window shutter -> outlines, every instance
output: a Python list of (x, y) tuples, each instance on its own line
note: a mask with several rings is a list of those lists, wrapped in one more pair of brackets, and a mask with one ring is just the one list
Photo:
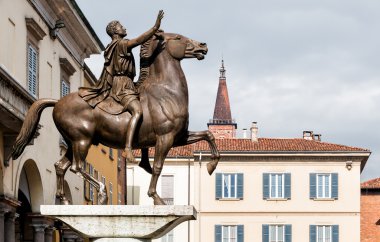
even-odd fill
[(238, 225), (237, 228), (237, 242), (244, 242), (244, 225)]
[(331, 176), (331, 197), (335, 199), (338, 199), (338, 173), (332, 173)]
[(242, 173), (238, 173), (237, 176), (237, 198), (239, 199), (243, 199), (244, 191), (244, 174)]
[(310, 228), (309, 230), (310, 242), (316, 242), (316, 225), (310, 225), (309, 228)]
[(37, 95), (37, 84), (38, 86), (37, 79), (37, 70), (38, 64), (37, 66), (38, 58), (37, 51), (35, 50), (33, 46), (29, 44), (28, 47), (28, 89), (29, 93), (36, 97)]
[(262, 226), (262, 242), (269, 242), (269, 225), (265, 224), (263, 225)]
[(270, 192), (269, 185), (269, 173), (264, 173), (263, 176), (263, 199), (265, 200), (269, 198), (269, 190)]
[(215, 225), (215, 242), (222, 242), (222, 226), (220, 225)]
[(316, 174), (314, 173), (310, 173), (310, 199), (312, 199), (316, 198)]
[(215, 190), (216, 194), (216, 200), (217, 200), (222, 198), (222, 175), (221, 173), (217, 173), (215, 177), (216, 177), (216, 186)]
[(332, 242), (339, 242), (339, 225), (333, 225), (332, 228)]
[(285, 192), (284, 197), (287, 199), (291, 199), (291, 175), (292, 174), (288, 173), (283, 174), (285, 175), (284, 182), (285, 180)]
[(286, 225), (285, 226), (285, 242), (291, 242), (292, 240), (292, 225), (288, 224)]

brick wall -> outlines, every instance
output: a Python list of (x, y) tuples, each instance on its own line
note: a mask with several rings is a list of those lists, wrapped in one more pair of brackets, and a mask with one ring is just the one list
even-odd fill
[(380, 241), (380, 189), (362, 189), (361, 192), (361, 242), (376, 242)]

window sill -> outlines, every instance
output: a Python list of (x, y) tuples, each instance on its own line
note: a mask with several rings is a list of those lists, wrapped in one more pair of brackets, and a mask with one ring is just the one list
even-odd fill
[(239, 201), (244, 199), (240, 198), (242, 199), (239, 198), (221, 198), (217, 200), (222, 201)]
[(269, 201), (287, 201), (291, 199), (286, 198), (269, 198), (264, 200)]
[(312, 198), (312, 200), (317, 201), (334, 201), (338, 199), (333, 198)]

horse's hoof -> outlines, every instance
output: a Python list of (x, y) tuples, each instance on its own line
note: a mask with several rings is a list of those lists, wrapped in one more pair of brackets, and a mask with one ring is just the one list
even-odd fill
[(108, 199), (106, 187), (103, 183), (100, 183), (100, 186), (98, 194), (98, 203), (102, 205), (107, 205), (108, 201)]
[(216, 168), (216, 164), (218, 164), (214, 161), (207, 163), (207, 170), (210, 176), (211, 174), (212, 176), (212, 174)]
[(98, 203), (101, 205), (107, 205), (108, 203), (108, 198), (106, 194), (103, 194), (99, 193), (98, 196)]
[(126, 162), (136, 164), (138, 163), (133, 155), (132, 151), (133, 150), (129, 148), (125, 148), (122, 153), (122, 157), (123, 157), (128, 161)]
[(166, 203), (159, 197), (155, 197), (154, 200), (154, 205), (166, 205)]
[(67, 197), (62, 197), (64, 198), (61, 198), (61, 205), (70, 205), (71, 203), (69, 202), (71, 201), (66, 198)]

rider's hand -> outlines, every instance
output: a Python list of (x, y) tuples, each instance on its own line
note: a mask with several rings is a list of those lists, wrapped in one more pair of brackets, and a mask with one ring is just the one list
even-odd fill
[(160, 10), (157, 17), (155, 25), (156, 28), (159, 29), (161, 22), (162, 18), (164, 17), (164, 13), (163, 10)]

